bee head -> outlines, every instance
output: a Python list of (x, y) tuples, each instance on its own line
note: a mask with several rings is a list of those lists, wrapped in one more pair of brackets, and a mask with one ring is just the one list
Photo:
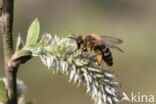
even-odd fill
[(76, 42), (78, 50), (80, 49), (82, 44), (83, 44), (83, 41), (82, 36), (80, 36), (76, 38), (72, 37), (69, 37), (67, 38), (74, 39)]
[(78, 49), (80, 49), (82, 44), (83, 44), (83, 41), (82, 36), (78, 36), (80, 37), (77, 37), (76, 41)]

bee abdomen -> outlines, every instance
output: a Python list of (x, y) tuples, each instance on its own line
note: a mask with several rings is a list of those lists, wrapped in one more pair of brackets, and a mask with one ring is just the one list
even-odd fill
[(105, 46), (103, 46), (102, 53), (103, 58), (102, 56), (103, 59), (106, 63), (107, 64), (110, 66), (114, 65), (113, 64), (113, 59), (112, 54), (109, 48)]

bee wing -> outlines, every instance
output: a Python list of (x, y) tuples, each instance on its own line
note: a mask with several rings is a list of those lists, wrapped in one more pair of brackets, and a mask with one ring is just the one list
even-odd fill
[(99, 45), (105, 45), (111, 48), (118, 50), (118, 51), (122, 52), (124, 51), (115, 45), (117, 45), (122, 43), (122, 40), (118, 38), (109, 36), (101, 36), (100, 40), (97, 41), (96, 39), (94, 42)]
[(107, 41), (103, 41), (102, 39), (102, 44), (103, 44), (109, 47), (117, 50), (123, 53), (123, 50), (115, 45), (114, 43)]
[(101, 36), (101, 39), (105, 40), (103, 41), (108, 41), (115, 44), (120, 44), (124, 42), (120, 39), (116, 37), (108, 36)]

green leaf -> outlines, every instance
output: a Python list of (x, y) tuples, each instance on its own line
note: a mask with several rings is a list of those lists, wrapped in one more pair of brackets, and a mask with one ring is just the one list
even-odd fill
[(17, 52), (23, 48), (23, 44), (20, 34), (19, 34), (17, 39), (16, 48), (16, 52)]
[(37, 44), (32, 44), (34, 45), (28, 45), (30, 46), (25, 48), (26, 50), (30, 50), (33, 54), (37, 55), (42, 53), (42, 50), (41, 45)]
[(6, 91), (4, 82), (1, 80), (0, 81), (0, 101), (6, 103), (7, 101)]
[(32, 23), (29, 28), (28, 31), (26, 43), (26, 47), (30, 46), (28, 45), (36, 44), (39, 36), (40, 28), (40, 24), (38, 18), (36, 18)]
[(0, 92), (3, 91), (5, 91), (5, 85), (3, 81), (1, 79), (0, 82)]
[(34, 104), (34, 102), (33, 101), (30, 101), (26, 102), (26, 104)]

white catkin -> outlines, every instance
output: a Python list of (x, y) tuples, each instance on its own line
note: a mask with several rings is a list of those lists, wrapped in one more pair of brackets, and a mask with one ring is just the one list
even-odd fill
[(112, 72), (102, 65), (101, 64), (100, 69), (98, 68), (95, 55), (92, 55), (88, 61), (88, 54), (84, 54), (82, 58), (81, 57), (81, 51), (76, 50), (76, 46), (74, 41), (66, 37), (62, 38), (59, 38), (56, 34), (53, 38), (50, 34), (44, 34), (40, 41), (39, 40), (38, 44), (40, 47), (40, 52), (35, 52), (35, 49), (32, 50), (34, 56), (39, 56), (44, 65), (45, 65), (51, 70), (56, 73), (66, 74), (69, 75), (69, 81), (74, 81), (74, 83), (79, 83), (77, 84), (83, 83), (87, 91), (85, 92), (89, 93), (96, 104), (115, 104), (119, 102), (120, 100), (120, 94), (116, 90), (115, 88), (119, 86), (118, 82), (115, 82), (114, 79), (116, 78), (112, 73)]

